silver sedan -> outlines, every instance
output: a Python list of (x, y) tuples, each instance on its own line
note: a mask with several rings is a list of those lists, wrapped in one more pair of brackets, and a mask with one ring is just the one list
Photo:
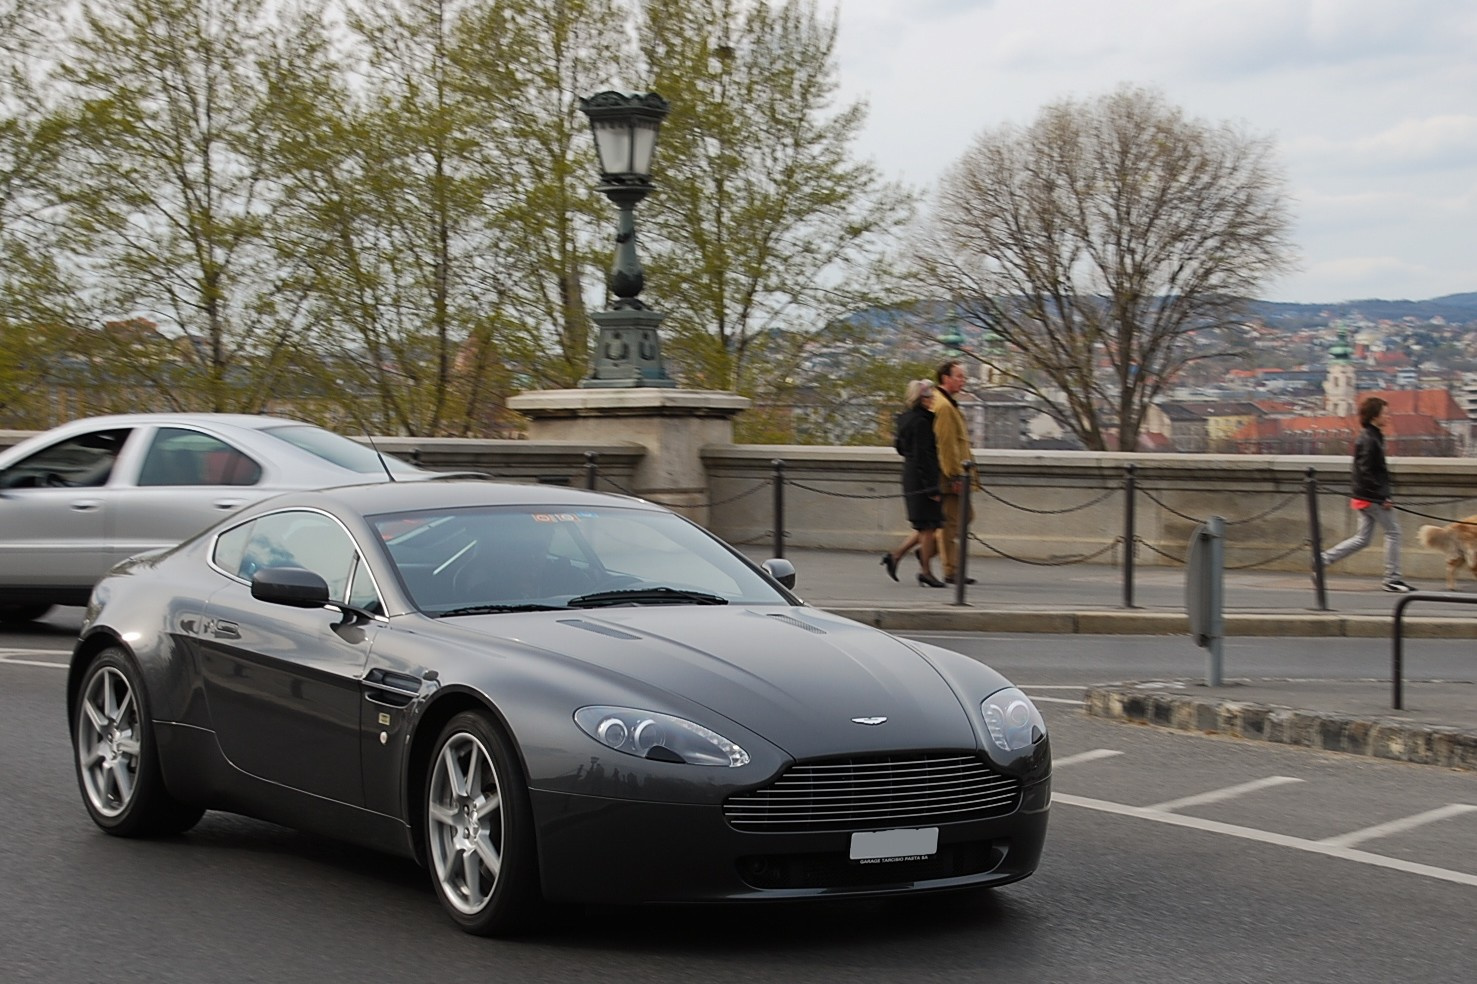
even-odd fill
[(33, 437), (0, 454), (0, 622), (37, 619), (55, 604), (85, 604), (92, 587), (114, 564), (140, 552), (176, 544), (242, 506), (284, 491), (397, 480), (417, 480), (435, 475), (319, 427), (280, 417), (200, 413), (192, 414), (126, 414), (80, 419)]

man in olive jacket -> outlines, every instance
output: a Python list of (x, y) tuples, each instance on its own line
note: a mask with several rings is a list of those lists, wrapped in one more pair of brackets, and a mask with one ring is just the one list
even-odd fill
[[(933, 401), (934, 429), (938, 453), (941, 499), (944, 525), (939, 531), (945, 583), (955, 583), (958, 573), (958, 546), (964, 474), (963, 462), (973, 460), (966, 422), (955, 400), (955, 395), (963, 390), (967, 382), (967, 374), (959, 360), (949, 360), (939, 366), (936, 373), (938, 390), (946, 399)], [(965, 526), (973, 520), (973, 504)], [(974, 583), (975, 578), (967, 577), (965, 583)], [(973, 487), (979, 488), (977, 473)]]

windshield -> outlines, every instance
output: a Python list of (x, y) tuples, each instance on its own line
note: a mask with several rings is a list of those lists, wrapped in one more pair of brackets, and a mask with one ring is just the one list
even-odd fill
[(263, 429), (263, 433), (292, 445), (340, 467), (362, 474), (384, 474), (386, 464), (392, 472), (404, 474), (413, 473), (418, 469), (387, 454), (383, 456), (384, 465), (376, 451), (338, 434), (310, 425), (287, 425)]
[(791, 604), (764, 576), (703, 530), (675, 514), (617, 507), (555, 511), (519, 506), (407, 512), (369, 517), (415, 606), (431, 615), (483, 614), (501, 611), (673, 604)]

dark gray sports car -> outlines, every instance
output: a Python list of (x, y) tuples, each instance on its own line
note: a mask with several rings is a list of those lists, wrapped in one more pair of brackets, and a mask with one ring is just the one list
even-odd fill
[(96, 586), (68, 676), (68, 709), (83, 803), (101, 829), (125, 837), (185, 831), (212, 808), (345, 838), (422, 861), (449, 915), (467, 931), (494, 935), (525, 926), (541, 900), (667, 902), (893, 895), (1004, 884), (1031, 875), (1041, 856), (1050, 800), (1050, 747), (1039, 711), (1001, 675), (972, 659), (808, 608), (792, 594), (794, 567), (780, 559), (758, 567), (701, 528), (668, 510), (636, 499), (542, 486), (457, 481), (370, 485), (288, 494), (250, 506), (183, 544), (124, 562)]

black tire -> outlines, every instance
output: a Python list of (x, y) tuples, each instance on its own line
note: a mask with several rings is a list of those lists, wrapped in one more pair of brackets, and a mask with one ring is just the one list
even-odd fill
[(116, 647), (102, 650), (87, 668), (78, 695), (71, 729), (74, 748), (74, 761), (83, 802), (94, 822), (107, 833), (122, 837), (146, 837), (176, 834), (195, 826), (205, 811), (179, 802), (164, 788), (147, 697), (134, 664), (124, 651)]
[(532, 812), (526, 783), (512, 746), (486, 712), (464, 712), (449, 720), (435, 743), (422, 799), (425, 857), (435, 893), (452, 919), (468, 933), (485, 936), (507, 935), (533, 928), (542, 908)]
[(33, 621), (42, 617), (52, 609), (52, 605), (44, 603), (9, 603), (0, 605), (0, 623), (20, 623)]

